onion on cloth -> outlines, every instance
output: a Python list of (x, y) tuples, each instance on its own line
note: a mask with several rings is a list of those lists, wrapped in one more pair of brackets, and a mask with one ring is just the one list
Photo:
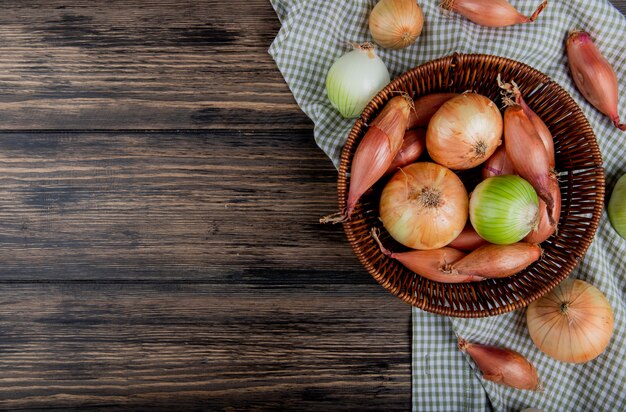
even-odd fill
[(553, 290), (528, 306), (526, 314), (528, 330), (533, 341), (542, 352), (560, 361), (574, 363), (583, 363), (598, 357), (608, 346), (612, 334), (614, 323), (613, 312), (606, 297), (594, 286), (581, 280), (566, 279)]

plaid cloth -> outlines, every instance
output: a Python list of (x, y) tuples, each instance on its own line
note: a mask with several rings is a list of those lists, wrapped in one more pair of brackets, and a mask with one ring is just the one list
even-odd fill
[[(585, 280), (600, 289), (609, 299), (615, 315), (615, 328), (609, 347), (597, 359), (581, 365), (561, 363), (541, 353), (531, 341), (526, 326), (524, 310), (484, 319), (461, 319), (441, 317), (413, 308), (412, 377), (413, 409), (419, 411), (517, 411), (531, 406), (546, 411), (611, 411), (626, 410), (626, 344), (625, 310), (626, 306), (626, 242), (612, 229), (605, 212), (595, 238), (585, 257), (570, 276)], [(524, 62), (550, 76), (571, 94), (586, 114), (598, 138), (606, 170), (608, 197), (617, 179), (626, 171), (626, 135), (613, 127), (608, 119), (588, 104), (576, 89), (569, 75), (564, 44), (568, 31), (579, 28), (590, 31), (600, 49), (616, 70), (620, 83), (620, 104), (622, 117), (626, 120), (626, 51), (623, 40), (626, 35), (626, 20), (608, 1), (590, 0), (552, 1), (535, 23), (496, 29), (480, 27), (455, 14), (444, 12), (438, 7), (438, 0), (419, 0), (426, 18), (423, 32), (414, 45), (402, 50), (378, 49), (378, 53), (389, 68), (392, 78), (413, 67), (454, 52), (495, 54)], [(301, 109), (314, 121), (315, 140), (337, 167), (341, 149), (354, 121), (342, 118), (327, 100), (325, 89), (325, 76), (332, 63), (349, 49), (348, 42), (372, 41), (366, 22), (375, 0), (334, 0), (318, 1), (296, 0), (272, 0), (273, 5), (283, 26), (269, 49)], [(520, 352), (536, 365), (545, 390), (540, 393), (512, 389), (484, 380), (473, 362), (457, 349), (455, 333), (471, 341), (508, 347)], [(540, 1), (513, 1), (512, 4), (523, 13), (530, 14)]]

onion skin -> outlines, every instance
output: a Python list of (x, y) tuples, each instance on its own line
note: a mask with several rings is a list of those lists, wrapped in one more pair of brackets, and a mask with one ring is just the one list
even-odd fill
[(414, 250), (406, 252), (395, 253), (390, 251), (383, 246), (378, 237), (376, 230), (372, 229), (371, 233), (373, 237), (378, 244), (382, 253), (398, 261), (410, 270), (419, 275), (430, 280), (442, 283), (462, 283), (485, 280), (484, 278), (476, 276), (455, 275), (445, 274), (438, 269), (442, 266), (453, 263), (467, 255), (463, 252), (450, 247), (445, 247), (432, 250)]
[(394, 49), (401, 49), (413, 44), (422, 31), (424, 20), (423, 12), (415, 0), (381, 0), (373, 8), (369, 18), (369, 28), (373, 38), (382, 47)]
[(426, 148), (425, 141), (426, 130), (421, 128), (417, 129), (407, 130), (404, 135), (403, 143), (400, 149), (389, 168), (385, 174), (390, 174), (398, 171), (399, 168), (406, 166), (414, 162), (422, 155)]
[(428, 162), (418, 162), (403, 168), (392, 177), (383, 189), (380, 200), (380, 218), (390, 235), (398, 242), (412, 249), (428, 250), (441, 248), (449, 243), (459, 235), (466, 223), (468, 214), (468, 201), (466, 189), (458, 176), (443, 166)]
[(412, 129), (416, 127), (426, 127), (437, 110), (446, 102), (452, 98), (460, 95), (456, 93), (433, 93), (421, 97), (415, 100), (414, 104), (415, 108), (411, 112), (409, 116), (409, 123), (408, 128)]
[(621, 124), (618, 112), (618, 84), (616, 75), (611, 65), (602, 55), (595, 45), (587, 32), (576, 30), (569, 34), (566, 44), (569, 66), (574, 81), (578, 89), (588, 102), (601, 112), (609, 117), (617, 128), (621, 130), (626, 130), (626, 124)]
[(523, 242), (519, 242), (509, 245), (497, 245), (489, 244), (481, 247), (470, 253), (465, 257), (453, 264), (443, 267), (443, 272), (455, 275), (471, 275), (480, 276), (486, 278), (502, 278), (511, 276), (517, 273), (536, 261), (541, 257), (541, 248), (537, 245)]
[(465, 251), (472, 251), (480, 247), (489, 243), (480, 236), (471, 225), (472, 224), (468, 222), (459, 236), (452, 241), (448, 246), (457, 249)]
[[(546, 206), (543, 200), (539, 199), (539, 219), (537, 227), (530, 232), (523, 240), (529, 243), (534, 243), (538, 244), (543, 242), (549, 238), (557, 229), (557, 225), (551, 225)], [(561, 192), (559, 186), (557, 177), (553, 173), (550, 177), (550, 191), (554, 199), (554, 204), (552, 218), (555, 222), (559, 221), (561, 209)]]
[(358, 201), (365, 192), (385, 174), (401, 147), (408, 122), (408, 115), (411, 107), (411, 103), (406, 96), (396, 96), (390, 100), (372, 123), (356, 150), (351, 167), (350, 184), (345, 217), (349, 219)]
[(533, 22), (547, 5), (547, 0), (543, 1), (529, 18), (518, 11), (509, 3), (505, 0), (444, 0), (440, 3), (442, 8), (456, 12), (462, 15), (477, 24), (488, 27), (502, 27)]
[(516, 172), (534, 187), (539, 197), (545, 202), (551, 226), (557, 224), (553, 219), (554, 199), (550, 191), (550, 169), (548, 156), (545, 147), (534, 126), (530, 121), (520, 105), (515, 104), (506, 108), (504, 116), (504, 136), (506, 153)]
[(479, 94), (470, 92), (464, 93), (445, 102), (432, 117), (427, 128), (426, 142), (428, 153), (435, 162), (454, 170), (465, 170), (479, 165), (493, 154), (502, 141), (503, 119), (496, 105), (488, 98)]
[(528, 330), (533, 341), (541, 351), (559, 361), (573, 363), (583, 363), (598, 357), (606, 348), (610, 341), (614, 325), (613, 312), (607, 299), (598, 289), (586, 282), (580, 280), (566, 279), (554, 289), (528, 306), (526, 313)]
[(459, 337), (458, 340), (458, 346), (460, 350), (469, 354), (483, 374), (483, 378), (490, 381), (517, 389), (528, 390), (539, 390), (541, 386), (536, 369), (533, 364), (517, 352), (506, 348), (502, 348), (494, 346), (471, 343)]
[(482, 178), (486, 179), (490, 177), (511, 174), (516, 174), (512, 164), (508, 158), (506, 154), (506, 150), (503, 144), (496, 149), (496, 150), (487, 160), (483, 165), (481, 172), (482, 174)]

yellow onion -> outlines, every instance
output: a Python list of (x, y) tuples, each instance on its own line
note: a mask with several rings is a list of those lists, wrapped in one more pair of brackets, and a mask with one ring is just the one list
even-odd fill
[(369, 29), (376, 43), (385, 48), (398, 49), (404, 48), (412, 44), (420, 34), (422, 30), (424, 21), (422, 10), (415, 0), (381, 0), (376, 4), (371, 13), (369, 19)]
[(445, 246), (457, 237), (463, 229), (467, 220), (468, 212), (468, 195), (462, 182), (453, 172), (443, 166), (428, 162), (418, 162), (401, 169), (388, 182), (382, 192), (380, 202), (380, 216), (384, 226), (392, 237), (400, 243), (410, 248), (426, 250), (439, 248)]
[(609, 343), (612, 334), (614, 322), (613, 313), (608, 301), (600, 291), (589, 283), (579, 280), (567, 279), (546, 295), (530, 304), (527, 310), (527, 324), (531, 338), (541, 351), (560, 361), (574, 363), (582, 363), (594, 359), (604, 351)]
[(497, 106), (487, 97), (474, 93), (464, 93), (445, 102), (433, 116), (429, 123), (426, 136), (426, 145), (429, 154), (434, 161), (442, 165), (455, 170), (469, 169), (480, 164), (490, 157), (502, 142), (503, 120)]

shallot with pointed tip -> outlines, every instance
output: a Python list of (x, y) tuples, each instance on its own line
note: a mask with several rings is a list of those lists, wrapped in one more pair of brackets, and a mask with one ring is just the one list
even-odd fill
[(502, 27), (533, 22), (547, 5), (548, 1), (543, 1), (532, 14), (530, 17), (523, 15), (506, 0), (443, 0), (440, 5), (444, 9), (459, 13), (473, 22), (480, 25), (488, 27)]
[(441, 266), (453, 263), (464, 257), (465, 253), (450, 247), (445, 247), (432, 250), (413, 250), (406, 252), (392, 252), (383, 246), (379, 238), (378, 232), (374, 227), (371, 231), (371, 236), (377, 243), (382, 253), (389, 257), (398, 261), (408, 269), (425, 278), (442, 283), (461, 283), (484, 280), (484, 278), (477, 276), (455, 275), (442, 273), (439, 269)]
[(490, 381), (517, 389), (538, 391), (542, 388), (539, 379), (536, 369), (532, 363), (519, 353), (510, 349), (487, 345), (472, 343), (458, 337), (458, 346), (461, 351), (469, 354), (483, 374), (483, 378)]
[(545, 146), (533, 125), (521, 106), (516, 103), (506, 108), (504, 115), (504, 141), (507, 156), (510, 160), (516, 172), (530, 183), (536, 191), (538, 196), (545, 202), (551, 226), (557, 224), (553, 217), (554, 199), (550, 189), (550, 172), (549, 159)]
[(479, 276), (486, 278), (501, 278), (511, 276), (517, 273), (539, 259), (541, 255), (541, 248), (537, 245), (523, 242), (520, 242), (508, 245), (498, 245), (490, 244), (480, 247), (454, 263), (442, 266), (442, 272), (454, 275)]
[(622, 130), (626, 130), (626, 124), (621, 124), (618, 112), (618, 86), (616, 74), (610, 64), (599, 51), (588, 32), (576, 30), (569, 34), (566, 45), (569, 65), (572, 76), (578, 89), (588, 102), (610, 118), (616, 127)]
[(373, 121), (356, 149), (350, 171), (350, 183), (346, 209), (342, 212), (321, 218), (319, 223), (340, 223), (349, 219), (362, 195), (386, 173), (400, 149), (402, 145), (405, 132), (407, 129), (409, 113), (413, 106), (413, 101), (408, 95), (395, 96), (387, 102), (382, 110)]

